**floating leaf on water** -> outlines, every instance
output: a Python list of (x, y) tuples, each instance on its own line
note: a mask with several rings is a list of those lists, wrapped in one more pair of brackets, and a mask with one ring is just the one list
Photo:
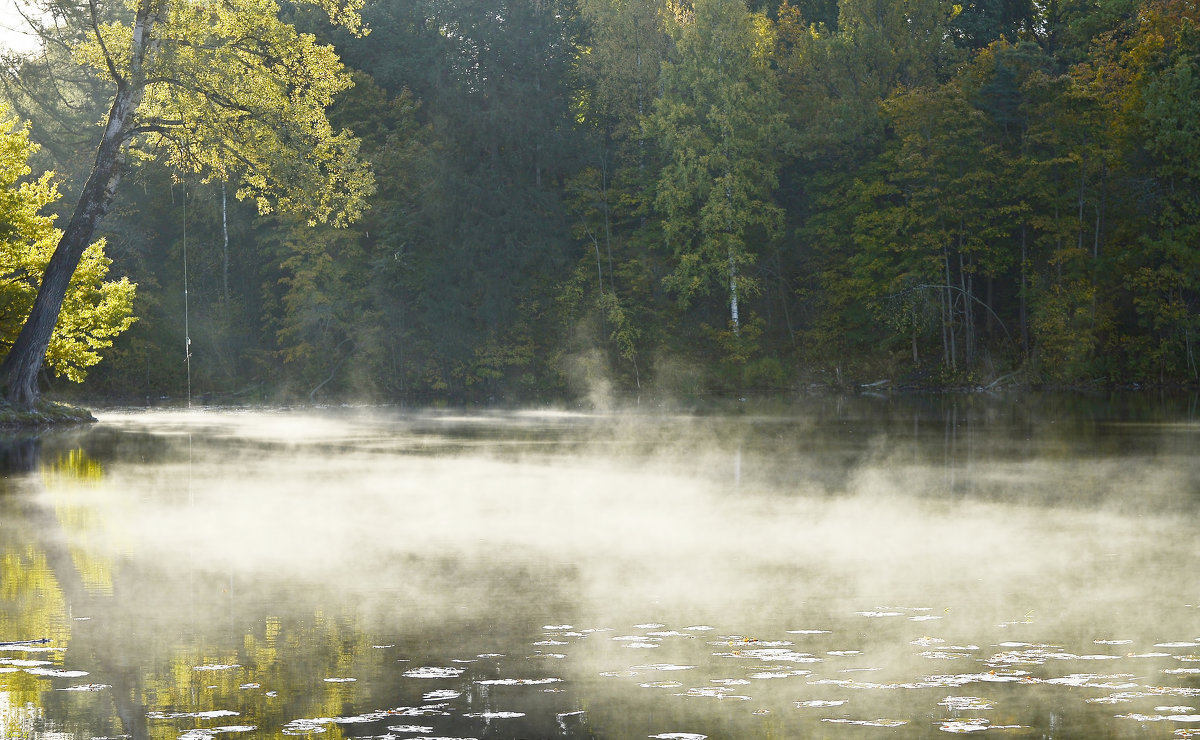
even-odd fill
[(0, 666), (0, 674), (9, 673), (14, 673), (20, 670), (19, 668), (10, 666)]
[(1150, 653), (1130, 654), (1125, 657), (1142, 659), (1147, 658), (1156, 658), (1173, 657), (1171, 653), (1154, 652)]
[(443, 678), (454, 678), (464, 673), (466, 669), (450, 667), (421, 667), (407, 671), (403, 675), (410, 678), (432, 679)]
[(954, 711), (975, 711), (988, 710), (993, 708), (993, 704), (991, 700), (972, 696), (948, 696), (938, 703), (938, 704)]
[(393, 644), (388, 644), (386, 645), (372, 645), (372, 649), (384, 649), (393, 648), (396, 646)]
[(59, 691), (70, 691), (93, 692), (111, 688), (111, 685), (94, 683), (92, 684), (83, 684), (56, 689)]
[(626, 648), (637, 649), (656, 649), (662, 646), (658, 644), (649, 642), (627, 642), (622, 646)]
[(462, 692), (449, 689), (429, 691), (423, 695), (423, 701), (428, 702), (439, 702), (448, 701), (457, 698), (462, 695)]
[(941, 620), (944, 617), (940, 615), (920, 615), (916, 616), (909, 617), (909, 621), (919, 622), (923, 621)]
[(720, 687), (695, 687), (682, 694), (677, 694), (678, 696), (711, 698), (735, 700), (740, 701), (750, 701), (751, 697), (747, 696), (730, 694), (731, 689)]
[(567, 642), (548, 639), (547, 640), (543, 640), (532, 643), (535, 646), (559, 646), (568, 644)]
[(871, 720), (855, 720), (835, 718), (823, 718), (822, 721), (832, 723), (865, 726), (891, 728), (899, 727), (908, 724), (906, 720), (881, 719)]
[(831, 656), (844, 657), (849, 656), (858, 655), (862, 654), (862, 651), (856, 650), (837, 650), (833, 651), (827, 651), (826, 654)]
[(57, 669), (51, 669), (38, 667), (36, 668), (25, 668), (24, 671), (29, 674), (37, 676), (61, 678), (76, 678), (89, 675), (88, 671)]
[(269, 691), (265, 693), (265, 696), (273, 698), (277, 696), (279, 692), (275, 691)]
[(400, 707), (386, 711), (386, 715), (391, 716), (418, 717), (433, 716), (449, 716), (449, 712), (445, 711), (449, 705), (445, 703), (437, 703), (433, 704), (428, 704), (418, 707)]
[(166, 712), (156, 711), (147, 713), (147, 718), (155, 720), (166, 719), (198, 718), (205, 719), (234, 716), (238, 716), (239, 712), (228, 710), (209, 710), (211, 711), (189, 712)]
[(1175, 669), (1164, 669), (1162, 672), (1169, 675), (1191, 675), (1200, 674), (1200, 668), (1177, 668)]
[(195, 666), (192, 670), (199, 671), (217, 671), (228, 670), (242, 667), (238, 664), (214, 664), (210, 665)]
[(451, 659), (450, 662), (460, 664), (469, 664), (477, 661), (474, 659)]
[(623, 670), (621, 671), (609, 671), (601, 672), (599, 675), (606, 677), (630, 677), (638, 675), (636, 671), (628, 670)]
[(677, 671), (694, 669), (697, 666), (689, 665), (683, 665), (663, 663), (652, 664), (633, 666), (630, 669), (636, 671), (643, 670), (672, 671)]
[(608, 632), (615, 631), (613, 628), (592, 628), (581, 630), (585, 633), (589, 633)]
[(212, 738), (219, 734), (227, 734), (234, 733), (251, 732), (257, 729), (257, 726), (222, 726), (222, 727), (195, 729), (188, 731), (179, 736), (178, 740), (205, 740), (208, 738)]
[(933, 645), (945, 643), (945, 639), (934, 637), (924, 636), (911, 641), (910, 644), (918, 646), (928, 647)]
[(675, 681), (657, 681), (638, 684), (642, 688), (678, 688), (684, 685), (682, 683)]
[(799, 708), (823, 708), (839, 706), (846, 704), (848, 700), (807, 700), (794, 702), (795, 706)]
[(1104, 639), (1093, 640), (1093, 644), (1104, 645), (1123, 645), (1132, 644), (1133, 640), (1120, 640), (1112, 639), (1108, 640)]
[(543, 630), (550, 631), (556, 631), (571, 630), (575, 628), (571, 625), (567, 624), (560, 625), (546, 625), (542, 627)]
[(489, 712), (466, 713), (461, 716), (471, 718), (481, 718), (486, 720), (516, 718), (525, 716), (525, 713), (512, 711), (495, 711)]
[[(541, 685), (562, 682), (561, 678), (516, 679), (511, 678), (505, 679), (492, 679), (476, 681), (475, 683), (481, 685)], [(627, 675), (635, 675), (631, 673)]]
[(476, 657), (480, 658), (485, 659), (490, 659), (506, 657), (505, 654), (485, 653), (486, 654), (481, 654)]
[(758, 680), (762, 680), (778, 678), (786, 678), (797, 675), (806, 675), (811, 672), (801, 671), (799, 672), (762, 672), (750, 674), (749, 678)]
[(639, 641), (643, 642), (648, 641), (661, 642), (662, 638), (657, 638), (640, 635), (624, 635), (609, 638), (614, 641), (632, 641), (636, 642)]
[(1043, 680), (1044, 683), (1057, 685), (1082, 686), (1111, 689), (1136, 687), (1137, 684), (1129, 683), (1114, 684), (1109, 681), (1132, 678), (1132, 674), (1113, 674), (1109, 675), (1089, 674), (1071, 674), (1067, 676)]
[(667, 626), (660, 623), (644, 623), (642, 624), (635, 624), (634, 627), (638, 629), (657, 629)]
[(348, 683), (355, 682), (358, 680), (356, 678), (346, 677), (330, 677), (323, 679), (324, 682), (331, 683)]
[(947, 720), (943, 721), (939, 728), (941, 731), (949, 733), (963, 733), (985, 731), (989, 729), (989, 721), (985, 719), (963, 719), (961, 720)]
[(0, 664), (22, 667), (32, 667), (52, 665), (51, 661), (23, 659), (0, 659)]
[(668, 631), (656, 631), (647, 633), (649, 636), (660, 637), (679, 637), (694, 638), (694, 635), (690, 635), (677, 631), (672, 630)]
[(924, 651), (918, 654), (919, 656), (930, 659), (943, 660), (950, 660), (974, 657), (970, 653), (960, 652), (952, 652), (951, 651)]
[(567, 657), (565, 654), (557, 653), (544, 653), (537, 650), (536, 655), (528, 656), (530, 659), (537, 658), (560, 659), (564, 659)]
[(433, 726), (409, 725), (399, 725), (397, 726), (388, 726), (387, 730), (391, 732), (410, 733), (428, 733), (433, 731)]
[(650, 738), (661, 740), (706, 740), (707, 735), (693, 733), (676, 732), (672, 733), (664, 733), (647, 736)]
[(1180, 714), (1194, 711), (1194, 708), (1189, 706), (1156, 706), (1154, 711), (1173, 714)]
[(706, 625), (694, 625), (683, 628), (688, 631), (711, 631), (716, 628)]
[(1200, 646), (1200, 642), (1190, 641), (1182, 641), (1178, 642), (1168, 642), (1155, 644), (1154, 647), (1166, 648), (1189, 647), (1195, 647)]
[(258, 683), (247, 683), (239, 686), (239, 689), (254, 689), (261, 688), (261, 685)]
[(1084, 702), (1094, 704), (1114, 704), (1126, 702), (1145, 697), (1154, 695), (1146, 692), (1118, 692), (1105, 697), (1097, 697), (1086, 699)]
[(820, 629), (802, 629), (800, 630), (787, 630), (787, 634), (815, 635), (820, 634), (832, 634), (832, 631)]
[(875, 618), (894, 617), (903, 616), (902, 612), (888, 611), (860, 611), (856, 613), (864, 617)]
[(926, 679), (915, 686), (922, 687), (956, 687), (979, 682), (1002, 683), (1024, 681), (1030, 678), (1029, 674), (1023, 671), (1003, 672), (990, 671), (986, 673), (926, 676)]
[(770, 714), (770, 710), (766, 709), (759, 709), (752, 712), (753, 715), (760, 716), (764, 716)]
[(810, 663), (823, 662), (821, 658), (814, 657), (810, 654), (779, 648), (752, 648), (731, 653), (713, 653), (720, 657), (730, 657), (749, 658), (764, 661), (803, 663)]

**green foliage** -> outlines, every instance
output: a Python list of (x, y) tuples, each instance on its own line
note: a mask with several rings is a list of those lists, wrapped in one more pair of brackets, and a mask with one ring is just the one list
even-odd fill
[[(51, 171), (35, 179), (28, 179), (30, 169), (27, 162), (37, 147), (30, 142), (28, 132), (0, 107), (0, 348), (9, 349), (32, 307), (40, 279), (62, 233), (53, 226), (54, 218), (43, 213), (60, 197)], [(45, 364), (58, 375), (75, 382), (83, 382), (89, 368), (101, 361), (101, 351), (111, 346), (115, 338), (136, 321), (132, 315), (135, 286), (126, 278), (114, 281), (105, 281), (111, 261), (104, 255), (104, 241), (98, 241), (88, 248), (72, 280), (51, 338)]]
[[(781, 229), (783, 213), (770, 195), (777, 182), (777, 152), (782, 148), (785, 132), (778, 88), (768, 63), (774, 46), (773, 27), (766, 18), (750, 14), (740, 0), (702, 0), (689, 9), (680, 9), (668, 27), (675, 42), (675, 51), (663, 69), (664, 93), (648, 122), (648, 129), (667, 156), (656, 187), (655, 208), (662, 217), (663, 236), (676, 261), (664, 284), (685, 304), (710, 292), (714, 284), (728, 287), (732, 311), (738, 299), (758, 289), (748, 270), (757, 261), (753, 244), (771, 239)], [(738, 317), (731, 316), (735, 331)]]
[[(339, 397), (488, 399), (658, 387), (687, 393), (785, 387), (803, 377), (841, 385), (893, 375), (928, 383), (982, 383), (1015, 372), (1043, 383), (1196, 382), (1200, 293), (1200, 12), (1172, 0), (934, 2), (679, 0), (367, 0), (331, 29), (324, 14), (341, 6), (240, 1), (218, 7), (192, 0), (165, 18), (135, 132), (139, 151), (162, 156), (138, 161), (105, 229), (113, 268), (142, 284), (135, 324), (88, 383), (93, 387), (174, 394), (181, 385), (183, 210), (186, 215), (196, 386), (230, 397), (257, 391), (316, 401)], [(5, 97), (34, 121), (38, 169), (54, 164), (72, 189), (89, 166), (87, 146), (109, 57), (86, 29), (72, 37), (93, 78), (58, 51), (9, 65)], [(101, 27), (109, 52), (127, 41), (130, 13), (114, 5)], [(226, 176), (249, 202), (224, 206), (218, 181)], [(71, 94), (55, 103), (50, 78), (71, 79)]]

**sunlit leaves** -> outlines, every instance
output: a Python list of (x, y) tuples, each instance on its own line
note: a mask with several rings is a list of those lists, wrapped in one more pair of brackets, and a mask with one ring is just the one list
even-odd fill
[[(279, 5), (273, 0), (238, 0), (234, 2), (179, 0), (163, 3), (143, 69), (132, 70), (133, 26), (124, 21), (108, 22), (97, 36), (76, 49), (76, 56), (101, 74), (131, 77), (126, 84), (145, 86), (132, 131), (138, 151), (153, 156), (161, 152), (175, 169), (199, 174), (203, 180), (238, 180), (238, 197), (252, 199), (263, 214), (278, 209), (303, 215), (311, 221), (341, 225), (359, 218), (375, 185), (369, 168), (359, 155), (357, 139), (334, 129), (324, 111), (351, 82), (333, 49), (281, 20)], [(320, 2), (333, 21), (356, 33), (363, 32), (357, 11), (362, 0), (344, 3)]]
[[(42, 213), (59, 195), (50, 172), (30, 181), (27, 160), (34, 150), (26, 131), (0, 110), (0, 346), (10, 347), (30, 311), (41, 276), (62, 233), (53, 226), (53, 218)], [(88, 368), (100, 361), (100, 352), (133, 323), (132, 308), (135, 286), (124, 278), (117, 281), (105, 281), (111, 261), (104, 254), (101, 240), (88, 248), (73, 278), (50, 341), (46, 362), (56, 373), (76, 382), (82, 381)]]

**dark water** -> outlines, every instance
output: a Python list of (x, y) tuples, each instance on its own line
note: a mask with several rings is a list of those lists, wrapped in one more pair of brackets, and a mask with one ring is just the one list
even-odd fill
[(1015, 738), (1200, 737), (1200, 411), (1195, 398), (973, 397), (829, 400), (784, 406), (751, 401), (686, 411), (653, 409), (625, 415), (409, 412), (395, 410), (107, 412), (97, 425), (6, 444), (0, 458), (0, 668), (0, 735), (9, 738), (442, 738), (660, 738), (937, 737), (958, 732)]

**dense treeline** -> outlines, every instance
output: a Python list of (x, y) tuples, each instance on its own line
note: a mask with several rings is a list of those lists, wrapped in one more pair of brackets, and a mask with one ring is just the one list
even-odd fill
[[(938, 386), (1011, 380), (1037, 384), (1181, 383), (1199, 378), (1195, 345), (1200, 325), (1200, 8), (1181, 0), (986, 0), (957, 4), (932, 0), (797, 0), (796, 4), (737, 0), (372, 0), (362, 12), (369, 36), (329, 32), (319, 17), (295, 12), (292, 22), (332, 44), (357, 81), (336, 103), (330, 117), (359, 136), (377, 181), (369, 213), (347, 228), (309, 225), (235, 200), (236, 186), (184, 177), (151, 160), (138, 163), (105, 226), (113, 273), (137, 282), (136, 322), (88, 377), (87, 392), (133, 398), (181, 395), (190, 366), (193, 391), (216, 398), (498, 398), (651, 388), (674, 392), (763, 389), (879, 380)], [(48, 80), (78, 77), (74, 90), (87, 90), (87, 76), (52, 51), (10, 65), (6, 97), (42, 146), (34, 164), (59, 173), (68, 194), (88, 164), (83, 136), (107, 101), (53, 99)], [(184, 327), (192, 340), (192, 362), (185, 364)]]

